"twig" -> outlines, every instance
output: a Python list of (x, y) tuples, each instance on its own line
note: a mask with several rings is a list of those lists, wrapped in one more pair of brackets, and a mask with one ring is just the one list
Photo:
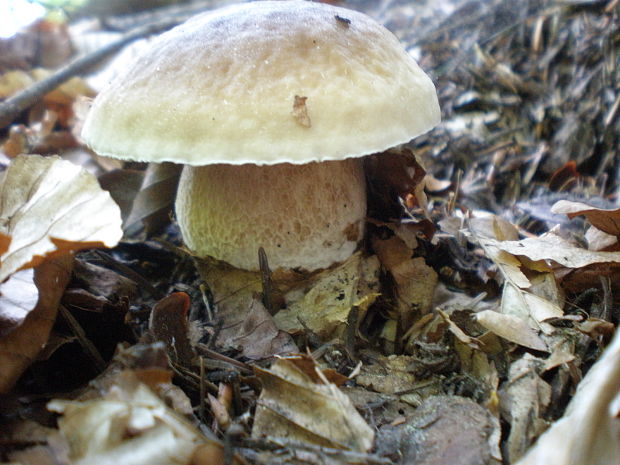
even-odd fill
[(38, 82), (0, 103), (0, 128), (7, 126), (24, 111), (40, 101), (45, 95), (73, 77), (85, 71), (134, 40), (168, 29), (179, 23), (179, 19), (166, 19), (139, 27), (127, 33), (117, 40), (108, 44), (93, 52), (77, 58), (48, 77)]
[(154, 297), (159, 300), (160, 300), (166, 296), (156, 288), (145, 278), (143, 276), (127, 266), (115, 260), (107, 254), (99, 250), (95, 250), (94, 254), (104, 261), (108, 265), (123, 275), (141, 286), (141, 288), (148, 292)]
[(262, 285), (262, 303), (270, 314), (274, 316), (275, 312), (273, 307), (272, 292), (273, 287), (272, 282), (271, 271), (269, 267), (267, 255), (263, 247), (259, 247), (258, 252), (259, 263)]
[(101, 372), (105, 369), (106, 363), (100, 353), (92, 342), (87, 337), (82, 327), (68, 309), (61, 304), (59, 307), (60, 313), (70, 327), (80, 344), (84, 349), (86, 353), (93, 362), (97, 370)]

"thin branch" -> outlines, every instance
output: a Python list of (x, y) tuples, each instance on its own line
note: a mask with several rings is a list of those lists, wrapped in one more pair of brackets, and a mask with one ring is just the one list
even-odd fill
[(41, 100), (43, 96), (75, 76), (81, 74), (110, 55), (137, 39), (168, 29), (178, 24), (180, 20), (176, 18), (158, 21), (133, 29), (117, 40), (108, 44), (97, 50), (77, 58), (48, 77), (38, 82), (0, 103), (0, 128), (7, 126), (23, 112)]

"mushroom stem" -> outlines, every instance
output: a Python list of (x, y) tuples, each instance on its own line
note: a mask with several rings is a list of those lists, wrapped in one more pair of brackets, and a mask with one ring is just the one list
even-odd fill
[(176, 203), (176, 214), (185, 244), (192, 252), (201, 257), (210, 256), (242, 269), (258, 270), (258, 249), (263, 246), (272, 269), (297, 267), (312, 271), (344, 260), (352, 254), (363, 235), (366, 201), (365, 179), (360, 159), (348, 159), (340, 161), (316, 162), (299, 165), (285, 163), (267, 166), (247, 164), (238, 166), (221, 164), (202, 166), (185, 166), (180, 180)]

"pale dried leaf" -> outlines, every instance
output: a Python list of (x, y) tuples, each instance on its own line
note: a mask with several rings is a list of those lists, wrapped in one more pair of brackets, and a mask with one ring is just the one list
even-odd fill
[(394, 394), (409, 390), (414, 386), (417, 380), (411, 369), (416, 360), (414, 357), (403, 355), (393, 355), (389, 356), (380, 356), (375, 363), (362, 366), (360, 373), (355, 379), (358, 386), (363, 386), (375, 392), (387, 394)]
[(46, 258), (89, 247), (100, 246), (113, 247), (122, 237), (120, 210), (106, 191), (101, 190), (95, 178), (89, 173), (78, 166), (57, 157), (45, 157), (30, 155), (14, 158), (6, 172), (0, 190), (0, 233), (12, 238), (9, 248), (0, 258), (0, 281), (19, 269), (35, 266)]
[(566, 267), (571, 268), (581, 268), (591, 265), (601, 263), (620, 263), (620, 252), (597, 252), (581, 248), (569, 242), (556, 234), (552, 231), (537, 238), (528, 238), (518, 241), (497, 241), (490, 239), (483, 240), (485, 247), (496, 248), (516, 256), (525, 256), (534, 261), (541, 260), (550, 260)]
[(514, 254), (508, 253), (500, 248), (497, 244), (503, 243), (505, 242), (497, 241), (490, 239), (481, 239), (480, 244), (485, 252), (486, 256), (492, 260), (497, 265), (505, 279), (520, 288), (525, 289), (530, 287), (531, 283), (525, 274), (521, 270), (522, 263)]
[(353, 307), (357, 307), (361, 313), (358, 319), (360, 322), (368, 308), (374, 301), (378, 295), (378, 288), (379, 262), (375, 256), (363, 257), (360, 253), (356, 253), (336, 268), (322, 272), (308, 291), (301, 298), (297, 292), (292, 292), (286, 295), (287, 303), (287, 308), (277, 313), (275, 318), (278, 328), (291, 333), (299, 332), (309, 328), (321, 337), (326, 338), (341, 335), (345, 330), (349, 315)]
[(357, 411), (348, 397), (335, 386), (319, 375), (319, 380), (315, 380), (289, 359), (281, 359), (276, 361), (270, 370), (255, 368), (257, 375), (263, 384), (263, 390), (258, 400), (252, 433), (252, 437), (278, 437), (300, 442), (361, 452), (366, 452), (373, 446), (374, 432)]
[(450, 332), (461, 342), (474, 348), (480, 348), (479, 342), (474, 338), (468, 335), (451, 319), (449, 314), (444, 311), (440, 309), (437, 309), (437, 312), (441, 317), (448, 325)]
[[(529, 354), (525, 354), (522, 358), (512, 363), (509, 372), (509, 378), (500, 391), (500, 404), (502, 416), (511, 426), (510, 433), (505, 447), (508, 458), (511, 462), (516, 461), (539, 434), (546, 428), (547, 424), (543, 418), (544, 413), (551, 400), (551, 387), (538, 374), (544, 365), (544, 361)], [(588, 462), (577, 462), (585, 465)], [(546, 461), (541, 463), (547, 465)]]
[(563, 312), (561, 308), (552, 302), (527, 291), (522, 290), (508, 282), (504, 287), (501, 305), (501, 313), (514, 316), (528, 322), (531, 327), (541, 329), (547, 334), (551, 334), (554, 328), (544, 324), (545, 321), (563, 317)]
[(596, 228), (608, 234), (616, 236), (620, 234), (620, 209), (605, 209), (599, 208), (580, 202), (561, 200), (552, 205), (551, 212), (558, 214), (566, 214), (571, 219), (577, 216), (585, 216), (588, 221)]
[(617, 463), (620, 456), (620, 332), (618, 332), (602, 356), (594, 365), (581, 382), (563, 417), (555, 423), (539, 438), (537, 442), (516, 465), (579, 465), (583, 464), (594, 465), (606, 465)]
[(281, 355), (300, 352), (292, 338), (288, 333), (278, 329), (273, 317), (259, 300), (254, 299), (243, 322), (238, 335), (232, 339), (232, 344), (237, 347), (242, 355), (252, 360), (266, 359), (274, 355)]
[(195, 449), (200, 445), (206, 443), (218, 444), (204, 436), (192, 425), (173, 411), (158, 397), (130, 372), (126, 372), (119, 382), (111, 387), (104, 397), (82, 401), (54, 400), (47, 404), (49, 409), (62, 415), (58, 422), (61, 433), (70, 440), (70, 457), (74, 465), (116, 465), (120, 464), (145, 465), (190, 464)]
[(590, 250), (597, 251), (604, 250), (609, 247), (617, 246), (618, 242), (618, 236), (609, 234), (602, 231), (593, 226), (592, 226), (585, 232), (585, 238), (588, 244), (588, 249)]
[(401, 238), (396, 235), (386, 240), (382, 240), (377, 238), (373, 240), (373, 247), (382, 265), (392, 276), (396, 284), (396, 294), (398, 298), (398, 315), (389, 315), (395, 319), (401, 321), (404, 328), (408, 328), (412, 323), (415, 317), (426, 313), (430, 310), (438, 278), (436, 272), (426, 264), (423, 257), (412, 258), (413, 252)]
[(4, 336), (21, 324), (28, 314), (37, 304), (39, 293), (34, 281), (34, 269), (27, 269), (16, 273), (0, 284), (0, 337)]
[(476, 319), (482, 326), (503, 338), (515, 343), (535, 350), (544, 351), (548, 350), (547, 346), (543, 340), (538, 336), (536, 331), (529, 326), (522, 318), (513, 315), (509, 315), (489, 310), (486, 310), (476, 313)]

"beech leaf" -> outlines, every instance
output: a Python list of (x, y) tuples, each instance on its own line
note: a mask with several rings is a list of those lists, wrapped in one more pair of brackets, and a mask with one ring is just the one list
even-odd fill
[(484, 327), (499, 336), (510, 341), (525, 347), (540, 351), (548, 351), (547, 346), (534, 329), (530, 327), (526, 321), (519, 317), (512, 315), (500, 313), (492, 310), (484, 310), (476, 314), (476, 321)]
[(600, 252), (588, 250), (574, 245), (556, 234), (551, 231), (536, 238), (528, 238), (518, 241), (498, 241), (491, 239), (485, 239), (481, 241), (487, 247), (495, 247), (516, 256), (524, 256), (534, 261), (541, 260), (550, 260), (568, 268), (581, 268), (590, 265), (601, 263), (620, 263), (620, 252)]
[(303, 365), (299, 364), (292, 357), (277, 360), (268, 371), (255, 367), (256, 374), (262, 383), (263, 390), (258, 400), (252, 433), (253, 437), (285, 438), (290, 441), (307, 442), (322, 446), (364, 452), (368, 451), (373, 446), (374, 432), (354, 407), (350, 399), (334, 384), (313, 364), (313, 372), (309, 372), (308, 367), (302, 369)]
[(599, 208), (580, 202), (561, 200), (552, 205), (551, 212), (559, 214), (565, 214), (571, 219), (577, 216), (585, 216), (592, 226), (608, 234), (616, 236), (620, 234), (620, 209), (605, 209)]
[[(58, 157), (44, 157), (36, 155), (20, 155), (13, 160), (5, 173), (0, 189), (0, 234), (11, 239), (8, 247), (0, 257), (0, 282), (17, 270), (36, 266), (47, 258), (86, 248), (103, 246), (110, 247), (116, 245), (122, 236), (120, 209), (107, 192), (100, 188), (94, 176), (82, 168)], [(0, 246), (6, 245), (6, 237), (0, 241)]]

